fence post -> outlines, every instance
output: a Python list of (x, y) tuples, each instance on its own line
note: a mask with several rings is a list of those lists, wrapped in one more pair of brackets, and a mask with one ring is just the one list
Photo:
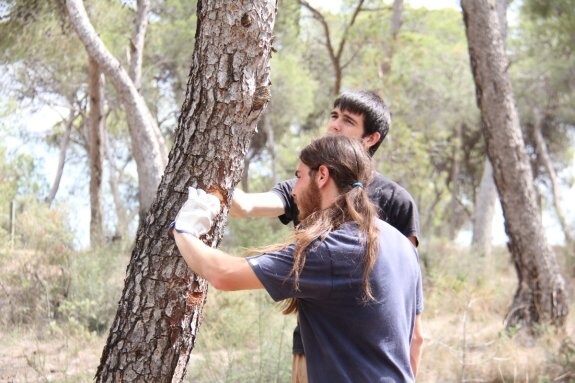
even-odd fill
[(13, 199), (10, 203), (10, 242), (11, 250), (15, 249), (14, 248), (15, 238), (15, 218), (16, 204), (14, 200)]

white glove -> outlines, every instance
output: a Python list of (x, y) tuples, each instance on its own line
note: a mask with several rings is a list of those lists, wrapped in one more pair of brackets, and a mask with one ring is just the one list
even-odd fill
[(215, 195), (207, 194), (204, 190), (189, 187), (188, 192), (188, 198), (178, 213), (173, 224), (176, 231), (193, 235), (197, 237), (207, 233), (210, 229), (214, 219), (220, 211), (220, 201)]

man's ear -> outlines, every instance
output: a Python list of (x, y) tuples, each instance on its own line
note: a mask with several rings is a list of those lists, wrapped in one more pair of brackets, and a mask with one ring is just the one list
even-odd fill
[(316, 180), (320, 188), (328, 182), (329, 178), (329, 169), (324, 165), (320, 165), (316, 174)]
[(362, 138), (362, 143), (363, 141), (364, 146), (367, 150), (377, 143), (380, 139), (382, 135), (378, 132), (374, 132)]

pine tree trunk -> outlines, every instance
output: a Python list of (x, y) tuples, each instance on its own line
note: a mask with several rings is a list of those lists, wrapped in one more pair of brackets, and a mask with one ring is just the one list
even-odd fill
[(404, 5), (404, 0), (394, 0), (392, 7), (392, 14), (390, 36), (389, 41), (385, 41), (383, 45), (383, 62), (380, 64), (378, 74), (380, 78), (387, 80), (387, 76), (390, 74), (397, 43), (398, 37), (400, 29), (403, 23)]
[(543, 116), (538, 110), (534, 110), (535, 121), (533, 127), (533, 135), (536, 146), (537, 157), (540, 163), (546, 170), (548, 174), (551, 186), (553, 205), (560, 225), (565, 237), (565, 241), (568, 249), (572, 249), (575, 244), (575, 242), (564, 214), (560, 201), (559, 189), (556, 172), (554, 168), (548, 151), (547, 146), (542, 134)]
[(461, 207), (458, 199), (460, 190), (460, 181), (459, 179), (460, 175), (461, 153), (463, 129), (462, 124), (458, 124), (455, 129), (453, 142), (452, 144), (453, 160), (450, 174), (451, 184), (451, 200), (449, 209), (450, 223), (448, 229), (448, 233), (450, 241), (454, 241), (460, 228), (461, 214)]
[(90, 242), (91, 246), (102, 244), (104, 239), (103, 222), (103, 197), (102, 193), (103, 177), (103, 139), (104, 119), (103, 115), (104, 103), (104, 94), (103, 77), (96, 61), (89, 57), (89, 102), (90, 108), (88, 122), (88, 139), (90, 175)]
[(476, 255), (488, 257), (491, 256), (493, 223), (496, 205), (498, 200), (497, 189), (494, 182), (493, 175), (493, 169), (487, 156), (484, 161), (484, 168), (482, 178), (476, 198), (473, 220), (472, 247)]
[(343, 72), (346, 65), (343, 61), (343, 52), (350, 34), (350, 30), (357, 19), (358, 15), (362, 10), (365, 0), (358, 0), (350, 20), (341, 33), (341, 38), (337, 46), (332, 42), (332, 38), (328, 23), (325, 17), (318, 9), (313, 7), (307, 0), (299, 0), (299, 4), (306, 8), (321, 25), (324, 34), (325, 44), (334, 73), (333, 95), (337, 96), (340, 94), (343, 76)]
[(270, 75), (269, 66), (276, 1), (231, 1), (205, 0), (198, 2), (196, 39), (192, 67), (172, 151), (155, 200), (144, 223), (139, 229), (117, 313), (106, 344), (96, 376), (97, 382), (182, 382), (188, 360), (195, 343), (207, 291), (206, 281), (191, 273), (178, 253), (173, 241), (167, 237), (166, 229), (187, 197), (187, 187), (194, 186), (222, 194), (224, 208), (204, 240), (207, 244), (216, 245), (222, 236), (233, 189), (240, 179), (243, 165), (243, 159), (256, 128), (257, 121), (270, 96)]
[[(496, 205), (498, 200), (497, 190), (493, 178), (493, 169), (487, 155), (484, 161), (483, 173), (477, 194), (474, 206), (472, 242), (471, 244), (475, 254), (487, 257), (491, 256), (492, 242), (492, 231)], [(496, 10), (499, 23), (499, 28), (503, 41), (504, 47), (507, 34), (507, 19), (506, 15), (507, 9), (507, 0), (496, 0)]]
[(132, 151), (136, 164), (138, 176), (140, 211), (140, 221), (143, 220), (154, 198), (167, 162), (167, 149), (163, 138), (159, 132), (159, 128), (153, 116), (128, 73), (119, 62), (107, 49), (90, 22), (82, 0), (65, 0), (70, 22), (89, 54), (98, 64), (101, 70), (113, 85), (126, 111), (131, 140)]
[(534, 330), (537, 324), (549, 322), (558, 325), (563, 325), (568, 312), (568, 300), (564, 280), (559, 272), (555, 256), (545, 236), (537, 204), (531, 169), (526, 153), (513, 96), (511, 84), (507, 74), (508, 63), (502, 41), (494, 2), (487, 0), (463, 0), (461, 4), (469, 47), (471, 66), (476, 86), (477, 101), (482, 115), (483, 129), (488, 155), (493, 167), (495, 181), (502, 204), (506, 230), (510, 240), (509, 247), (518, 277), (518, 288), (506, 319), (506, 326), (519, 326)]
[(104, 147), (105, 155), (108, 165), (108, 182), (116, 216), (116, 228), (115, 226), (113, 237), (117, 239), (128, 238), (130, 224), (138, 214), (137, 209), (132, 207), (125, 203), (120, 190), (120, 184), (123, 180), (126, 168), (129, 164), (130, 159), (125, 159), (124, 163), (118, 163), (118, 159), (114, 155), (115, 149), (106, 131), (104, 129)]
[(77, 116), (77, 112), (74, 107), (74, 103), (72, 101), (69, 103), (70, 107), (70, 111), (67, 119), (66, 120), (66, 127), (62, 138), (60, 144), (60, 150), (57, 171), (49, 194), (44, 201), (50, 206), (53, 202), (58, 192), (65, 165), (67, 152), (70, 140), (71, 133), (74, 126), (74, 122)]

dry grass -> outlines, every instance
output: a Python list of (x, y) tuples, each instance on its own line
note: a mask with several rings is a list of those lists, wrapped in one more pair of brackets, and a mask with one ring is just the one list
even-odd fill
[(98, 364), (101, 351), (105, 343), (105, 338), (84, 332), (80, 333), (54, 329), (41, 333), (20, 329), (0, 333), (0, 378), (0, 382), (92, 382), (94, 373)]
[(503, 322), (508, 306), (512, 301), (517, 283), (514, 270), (504, 249), (498, 249), (490, 259), (473, 257), (467, 250), (448, 245), (435, 245), (432, 251), (437, 253), (430, 262), (433, 266), (427, 272), (425, 295), (427, 304), (424, 315), (425, 335), (426, 339), (422, 364), (417, 382), (575, 382), (575, 353), (564, 346), (571, 342), (575, 328), (572, 317), (568, 318), (565, 329), (558, 333), (554, 328), (542, 328), (542, 336), (536, 339), (530, 337), (523, 331), (505, 331)]
[[(464, 249), (442, 244), (434, 244), (422, 250), (422, 258), (426, 260), (424, 330), (426, 341), (418, 382), (575, 382), (575, 324), (572, 318), (568, 319), (565, 329), (559, 334), (552, 328), (541, 328), (542, 336), (535, 340), (529, 338), (521, 332), (503, 331), (503, 319), (514, 294), (516, 285), (515, 273), (509, 262), (509, 255), (502, 249), (497, 250), (491, 259), (475, 258)], [(288, 382), (290, 365), (289, 354), (293, 321), (285, 319), (274, 306), (260, 296), (223, 293), (212, 291), (208, 303), (205, 322), (200, 331), (198, 344), (193, 352), (189, 368), (188, 381), (201, 382), (223, 382), (265, 381)], [(76, 323), (51, 321), (47, 324), (29, 324), (17, 326), (4, 322), (0, 329), (0, 382), (91, 382), (107, 335), (97, 335)], [(0, 262), (0, 277), (15, 271), (13, 264)], [(572, 275), (563, 274), (568, 279), (572, 287)]]

